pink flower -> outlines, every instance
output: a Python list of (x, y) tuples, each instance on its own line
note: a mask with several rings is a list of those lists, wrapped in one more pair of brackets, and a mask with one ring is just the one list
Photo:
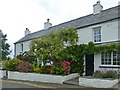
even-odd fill
[(66, 63), (62, 62), (62, 66), (66, 66)]
[(108, 70), (107, 72), (114, 72), (112, 70)]
[(70, 62), (68, 61), (64, 62), (69, 65), (70, 65)]
[(70, 69), (70, 66), (65, 67), (68, 69)]
[(102, 72), (100, 70), (96, 70), (95, 72)]
[(70, 73), (71, 72), (67, 72), (68, 76)]

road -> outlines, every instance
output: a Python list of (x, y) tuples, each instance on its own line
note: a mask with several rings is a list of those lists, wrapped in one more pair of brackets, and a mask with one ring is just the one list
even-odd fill
[[(61, 84), (53, 84), (45, 83), (33, 82), (21, 81), (7, 80), (1, 80), (2, 84), (2, 88), (54, 88), (52, 89), (59, 88), (84, 88), (86, 87), (82, 87), (75, 85)], [(0, 86), (0, 88), (1, 88), (1, 87)]]
[[(18, 89), (23, 90), (62, 90), (60, 89), (65, 90), (75, 90), (73, 89), (77, 90), (95, 90), (95, 89), (89, 88), (90, 89), (87, 88), (85, 89), (85, 87), (83, 87), (75, 85), (61, 84), (53, 84), (47, 83), (33, 82), (21, 81), (7, 80), (0, 80), (0, 88), (9, 88), (7, 89), (1, 89), (4, 90), (20, 90)], [(120, 86), (116, 86), (113, 88), (117, 88)], [(109, 89), (110, 90), (115, 90), (113, 89)], [(101, 88), (100, 90), (103, 90)], [(109, 90), (107, 89), (105, 89), (105, 90)], [(116, 90), (118, 90), (118, 89), (114, 89)], [(97, 90), (98, 90), (100, 89), (96, 89)]]

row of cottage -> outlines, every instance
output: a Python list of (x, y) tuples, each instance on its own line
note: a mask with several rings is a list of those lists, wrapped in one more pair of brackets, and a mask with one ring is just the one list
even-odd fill
[[(120, 19), (120, 5), (118, 5), (114, 7), (104, 10), (103, 11), (103, 7), (100, 3), (100, 1), (97, 2), (97, 3), (93, 5), (93, 13), (89, 15), (82, 17), (66, 22), (62, 23), (58, 25), (52, 26), (52, 25), (49, 21), (49, 19), (46, 20), (48, 21), (44, 23), (44, 29), (33, 33), (30, 33), (29, 29), (27, 27), (25, 31), (25, 36), (16, 42), (14, 43), (15, 47), (15, 56), (21, 53), (29, 50), (29, 45), (31, 41), (32, 40), (40, 37), (52, 31), (57, 31), (61, 29), (62, 28), (68, 29), (73, 27), (76, 28), (77, 28), (77, 32), (80, 37), (78, 44), (86, 44), (91, 41), (95, 43), (96, 44), (106, 44), (114, 42), (119, 44), (120, 42), (120, 25), (119, 27)], [(92, 55), (86, 55), (85, 60), (85, 73), (86, 75), (90, 75), (95, 71), (101, 69), (111, 69), (109, 68), (118, 70), (120, 67), (120, 58), (118, 57), (120, 54), (120, 53), (116, 52), (109, 52), (105, 53)]]

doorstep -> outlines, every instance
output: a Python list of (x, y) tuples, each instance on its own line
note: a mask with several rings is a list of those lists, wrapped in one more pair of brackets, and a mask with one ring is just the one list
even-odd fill
[(79, 85), (79, 77), (74, 78), (63, 82), (63, 84), (67, 84), (74, 85)]

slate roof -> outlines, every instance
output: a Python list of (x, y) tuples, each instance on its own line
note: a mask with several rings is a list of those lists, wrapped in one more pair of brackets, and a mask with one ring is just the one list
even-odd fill
[(70, 27), (78, 28), (76, 29), (82, 28), (93, 25), (109, 21), (120, 18), (120, 5), (115, 7), (114, 7), (104, 10), (103, 10), (98, 14), (92, 14), (78, 18), (70, 21), (59, 24), (51, 27), (45, 30), (45, 29), (32, 33), (29, 34), (22, 38), (16, 42), (15, 43), (15, 44), (18, 43), (34, 39), (38, 38), (50, 32), (51, 31), (56, 31), (62, 29), (62, 28), (67, 29), (72, 28)]

